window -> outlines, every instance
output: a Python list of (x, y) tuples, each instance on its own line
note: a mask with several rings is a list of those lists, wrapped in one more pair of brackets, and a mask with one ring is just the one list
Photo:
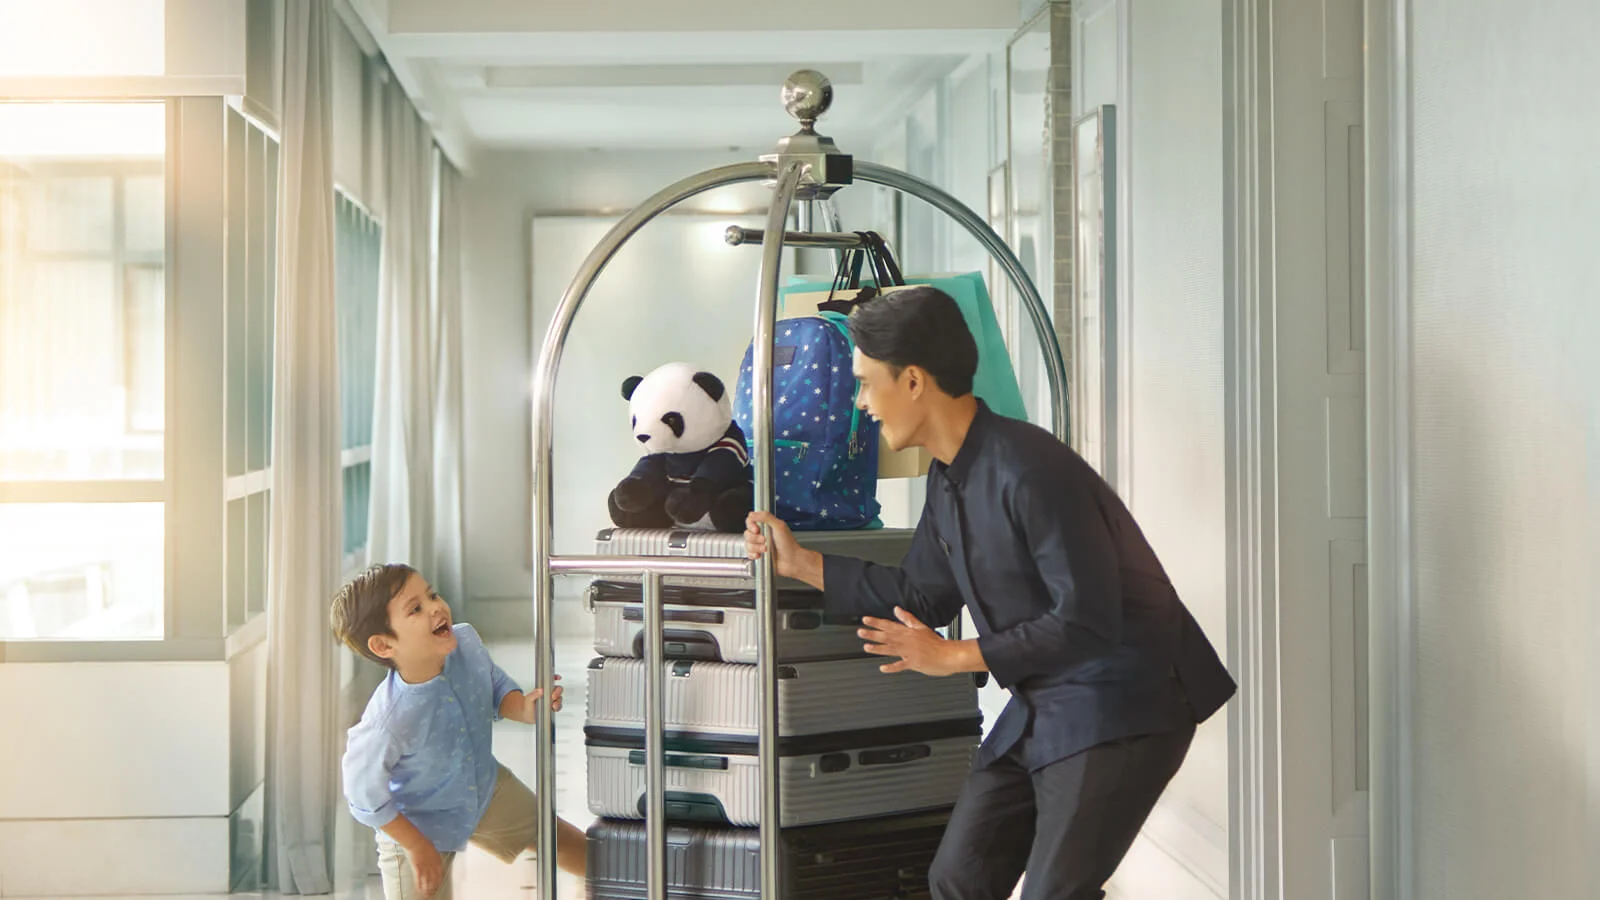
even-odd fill
[(165, 629), (167, 328), (166, 245), (166, 103), (156, 102), (98, 103), (0, 103), (0, 548), (0, 641), (161, 639)]
[(226, 624), (229, 634), (265, 610), (270, 517), (272, 390), (275, 316), (277, 207), (279, 152), (277, 139), (257, 124), (229, 106), (224, 133), (225, 209), (225, 305), (224, 494), (225, 586)]
[(368, 510), (371, 493), (371, 453), (376, 367), (377, 326), (381, 241), (381, 227), (365, 210), (341, 191), (336, 193), (335, 244), (337, 322), (343, 429), (342, 459), (344, 524), (343, 531), (344, 570), (348, 573), (365, 564), (368, 537)]

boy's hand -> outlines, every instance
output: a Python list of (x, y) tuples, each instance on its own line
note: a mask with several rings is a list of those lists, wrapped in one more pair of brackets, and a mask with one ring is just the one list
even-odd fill
[(423, 842), (419, 847), (407, 849), (407, 855), (411, 863), (419, 892), (425, 898), (433, 896), (441, 886), (444, 872), (443, 859), (437, 848), (428, 842)]
[[(540, 688), (527, 693), (514, 692), (506, 696), (501, 705), (501, 717), (526, 724), (536, 724), (537, 718), (538, 702), (543, 694)], [(552, 711), (560, 711), (562, 707), (563, 688), (558, 685), (554, 688), (551, 698)], [(561, 677), (558, 673), (554, 677), (558, 682)]]

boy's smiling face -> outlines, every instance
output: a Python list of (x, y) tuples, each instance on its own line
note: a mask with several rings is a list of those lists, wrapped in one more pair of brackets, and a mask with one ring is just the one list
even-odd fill
[(376, 655), (392, 662), (404, 678), (409, 672), (423, 676), (423, 680), (433, 677), (442, 668), (443, 662), (457, 645), (450, 608), (421, 575), (413, 573), (388, 604), (388, 622), (393, 635), (373, 635), (368, 645)]

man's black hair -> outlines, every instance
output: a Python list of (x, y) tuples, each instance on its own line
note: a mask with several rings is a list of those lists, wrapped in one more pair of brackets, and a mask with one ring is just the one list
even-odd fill
[(890, 366), (896, 377), (908, 366), (918, 366), (930, 374), (940, 390), (953, 398), (970, 394), (978, 362), (978, 349), (958, 305), (949, 295), (935, 287), (923, 285), (887, 293), (860, 304), (847, 320), (851, 336), (862, 355)]

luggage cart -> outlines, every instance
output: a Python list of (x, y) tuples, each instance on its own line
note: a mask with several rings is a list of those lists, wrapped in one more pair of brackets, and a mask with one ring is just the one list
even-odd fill
[[(729, 228), (727, 243), (760, 245), (762, 255), (753, 330), (754, 509), (773, 510), (772, 366), (781, 255), (785, 246), (843, 250), (861, 245), (859, 236), (841, 231), (829, 197), (856, 180), (878, 184), (921, 199), (957, 221), (990, 252), (1022, 299), (1043, 352), (1051, 399), (1051, 422), (1057, 438), (1067, 439), (1067, 383), (1064, 363), (1045, 304), (1018, 259), (984, 219), (937, 186), (890, 167), (854, 160), (813, 127), (832, 102), (832, 84), (821, 73), (803, 69), (788, 78), (781, 92), (786, 110), (801, 123), (800, 131), (781, 140), (776, 152), (753, 162), (728, 165), (692, 175), (661, 190), (625, 215), (589, 254), (563, 296), (546, 333), (537, 364), (533, 401), (533, 594), (538, 687), (544, 691), (536, 731), (536, 785), (542, 822), (538, 843), (537, 898), (550, 900), (556, 896), (554, 732), (549, 699), (554, 684), (553, 581), (555, 575), (642, 577), (645, 682), (647, 900), (667, 900), (665, 793), (662, 579), (669, 576), (754, 577), (757, 616), (761, 624), (758, 643), (760, 807), (761, 897), (780, 898), (777, 694), (773, 571), (769, 557), (756, 561), (674, 557), (552, 556), (553, 510), (552, 433), (556, 376), (572, 321), (595, 280), (626, 241), (658, 215), (682, 201), (717, 187), (761, 180), (774, 190), (765, 230)], [(819, 208), (832, 232), (786, 231), (791, 207), (801, 200), (800, 223), (809, 229)]]

